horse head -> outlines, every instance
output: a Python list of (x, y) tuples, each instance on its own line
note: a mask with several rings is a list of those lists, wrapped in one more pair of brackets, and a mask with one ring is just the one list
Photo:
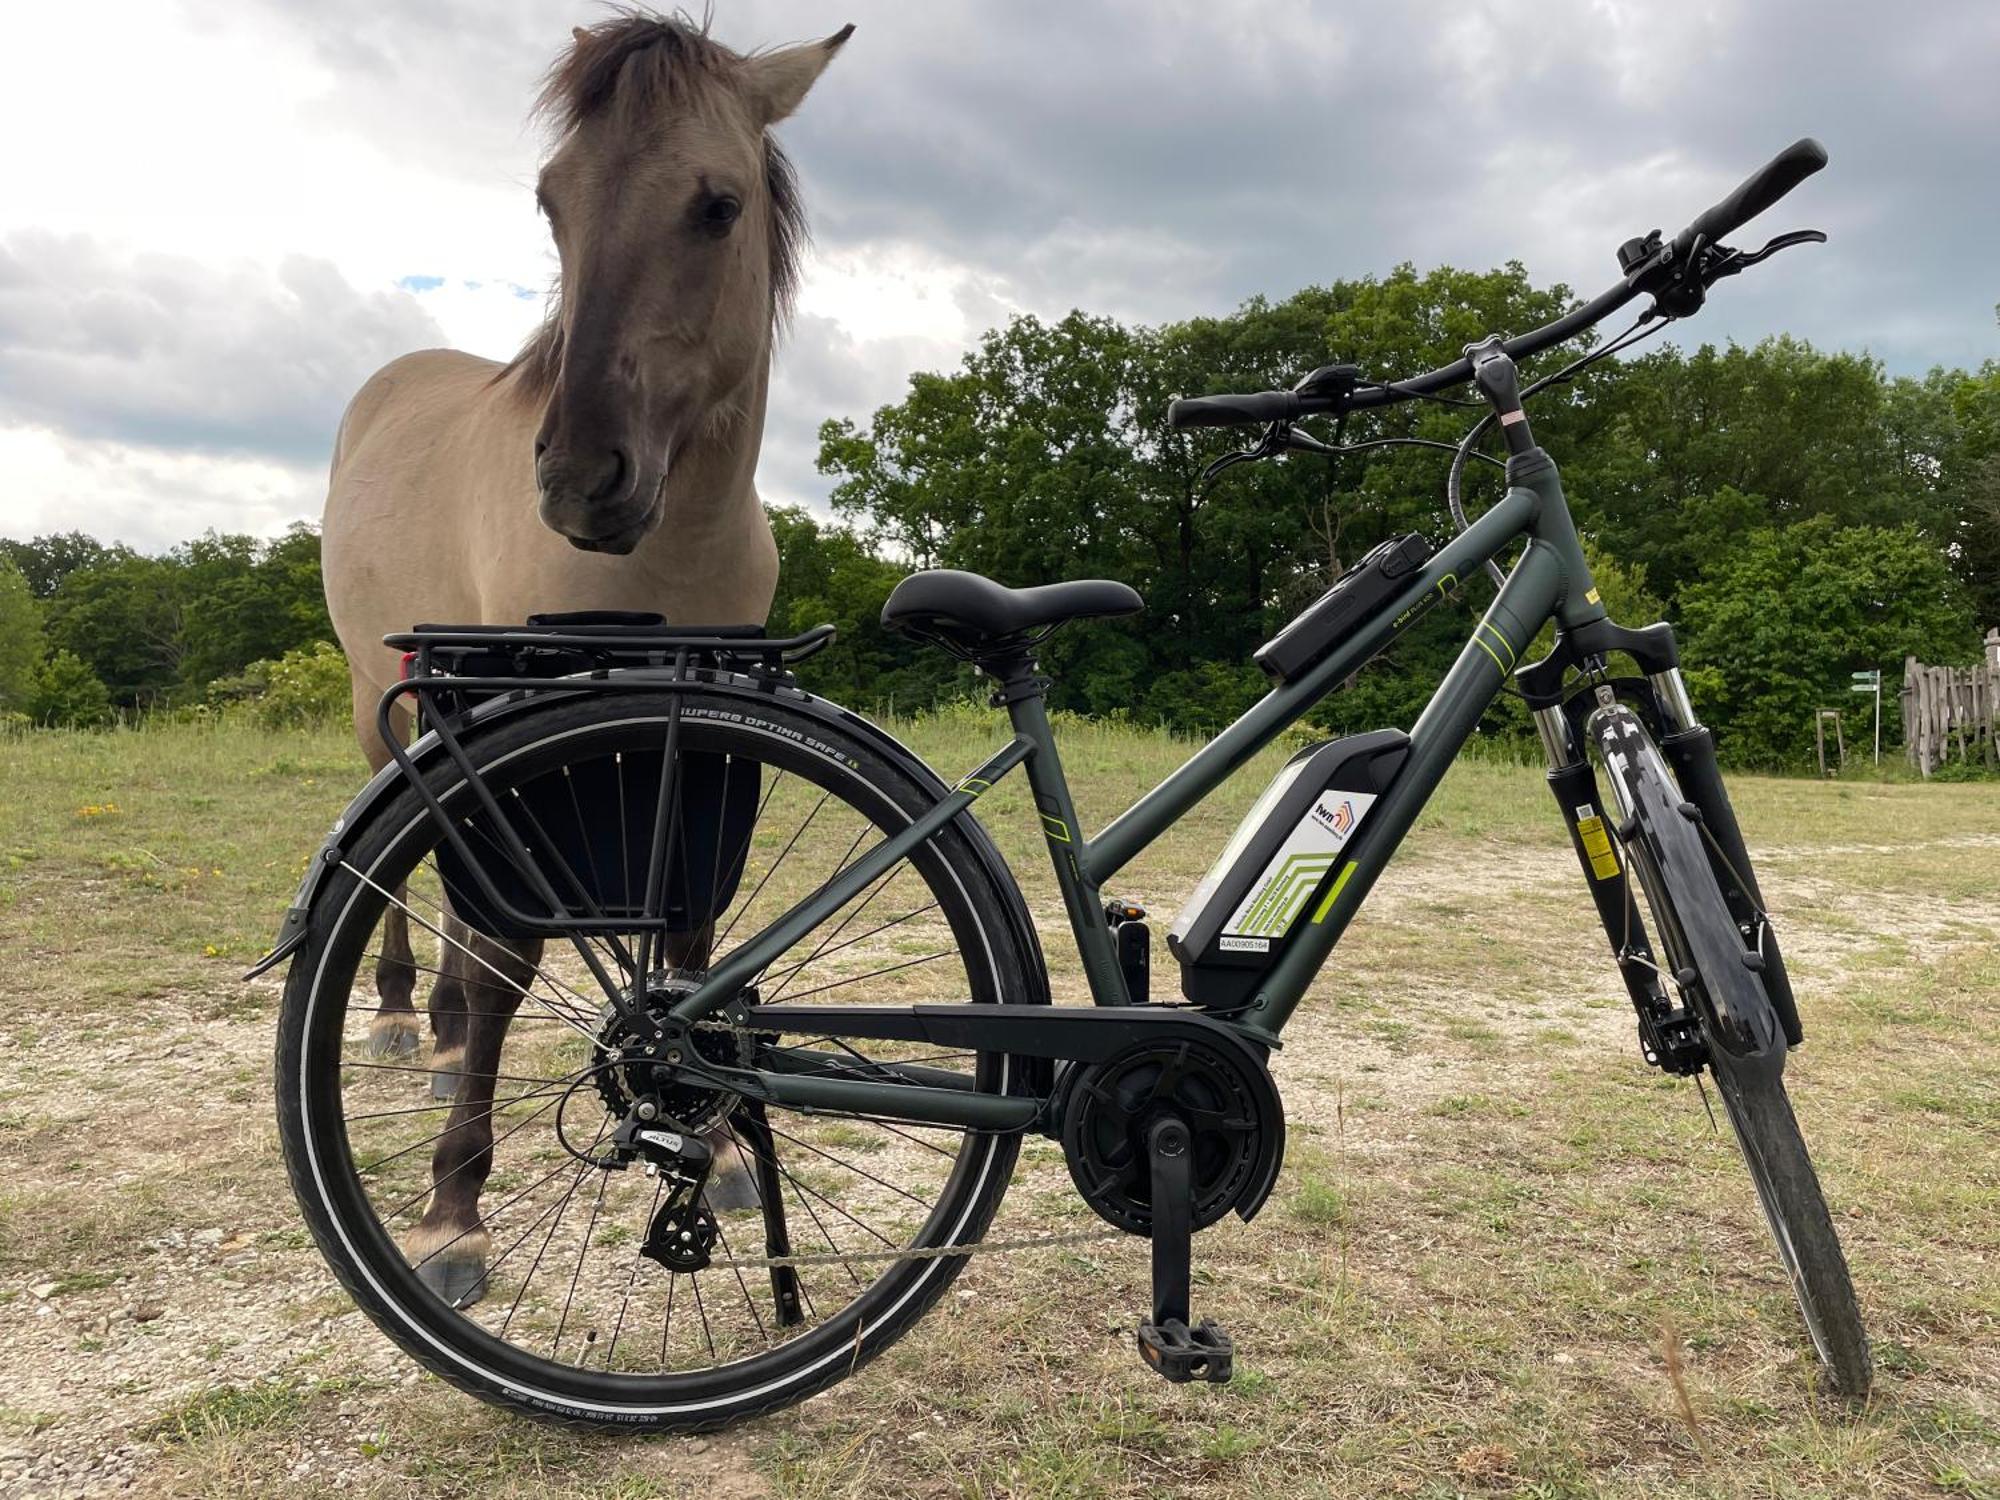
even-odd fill
[(792, 168), (768, 128), (791, 113), (854, 28), (817, 41), (757, 54), (738, 54), (682, 19), (623, 13), (591, 28), (578, 28), (545, 82), (538, 109), (558, 127), (558, 141), (538, 176), (537, 197), (559, 251), (560, 281), (545, 325), (510, 367), (545, 405), (533, 451), (541, 520), (580, 549), (625, 554), (661, 522), (669, 470), (691, 447), (754, 411), (773, 336), (795, 283), (805, 220)]

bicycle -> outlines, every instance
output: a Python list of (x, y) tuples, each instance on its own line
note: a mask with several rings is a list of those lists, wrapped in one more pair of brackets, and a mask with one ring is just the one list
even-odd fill
[[(1522, 401), (1626, 343), (1616, 338), (1523, 390), (1516, 365), (1646, 296), (1639, 326), (1693, 313), (1713, 283), (1817, 232), (1786, 235), (1747, 255), (1719, 242), (1826, 162), (1809, 139), (1790, 148), (1677, 236), (1629, 241), (1613, 288), (1538, 330), (1474, 343), (1456, 363), (1398, 382), (1326, 365), (1289, 390), (1177, 400), (1172, 426), (1261, 425), (1262, 438), (1214, 467), (1295, 451), (1344, 452), (1294, 425), (1473, 385), (1489, 410), (1457, 448), (1448, 489), (1460, 531), (1438, 548), (1418, 534), (1383, 543), (1259, 652), (1270, 693), (1092, 838), (1083, 836), (1047, 715), (1036, 647), (1064, 622), (1138, 611), (1138, 594), (1108, 580), (1012, 589), (968, 573), (918, 572), (897, 585), (882, 617), (978, 665), (1011, 719), (1012, 739), (953, 785), (868, 721), (800, 690), (791, 669), (830, 638), (830, 626), (787, 639), (595, 617), (542, 619), (523, 627), (426, 627), (392, 638), (410, 669), (380, 708), (393, 757), (320, 848), (263, 970), (289, 958), (278, 1041), (278, 1115), (291, 1180), (318, 1246), (368, 1316), (428, 1368), (481, 1398), (562, 1422), (674, 1430), (711, 1427), (802, 1399), (850, 1373), (906, 1331), (980, 1249), (1028, 1132), (1059, 1140), (1076, 1192), (1110, 1230), (1150, 1238), (1154, 1300), (1136, 1335), (1146, 1365), (1173, 1381), (1229, 1379), (1233, 1341), (1188, 1305), (1192, 1234), (1231, 1212), (1250, 1220), (1273, 1190), (1286, 1119), (1265, 1061), (1311, 983), (1486, 708), (1510, 678), (1535, 715), (1551, 786), (1634, 1008), (1644, 1060), (1669, 1074), (1715, 1078), (1828, 1384), (1855, 1399), (1870, 1387), (1869, 1351), (1845, 1261), (1781, 1078), (1802, 1029), (1780, 948), (1667, 624), (1619, 627), (1600, 603), (1552, 459), (1535, 443)], [(1168, 932), (1186, 1003), (1153, 998), (1147, 914), (1104, 893), (1134, 856), (1484, 564), (1499, 587), (1416, 724), (1308, 746), (1285, 764)], [(461, 1064), (437, 1068), (432, 1103), (408, 1103), (419, 1062), (367, 1060), (361, 972), (377, 922), (394, 909), (439, 936), (433, 1023)], [(973, 808), (1017, 767), (1026, 772), (1094, 1006), (1054, 1007), (1033, 919)], [(1507, 444), (1505, 497), (1468, 523), (1459, 482), (1480, 433), (1496, 424)], [(411, 700), (426, 732), (407, 748), (389, 735), (391, 706)], [(1554, 649), (1531, 664), (1519, 655), (1552, 619)], [(1638, 663), (1638, 677), (1609, 675), (1614, 652)]]

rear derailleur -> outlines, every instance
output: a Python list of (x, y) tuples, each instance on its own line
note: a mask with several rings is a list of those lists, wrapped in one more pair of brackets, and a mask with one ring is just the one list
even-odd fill
[(613, 1153), (622, 1160), (639, 1159), (647, 1175), (661, 1178), (663, 1192), (639, 1252), (672, 1272), (693, 1272), (707, 1268), (720, 1233), (717, 1222), (701, 1193), (713, 1166), (714, 1150), (701, 1136), (662, 1127), (658, 1109), (648, 1099), (636, 1105), (612, 1135)]

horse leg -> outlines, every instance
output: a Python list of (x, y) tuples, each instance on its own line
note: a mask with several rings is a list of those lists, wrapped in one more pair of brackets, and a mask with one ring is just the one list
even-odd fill
[[(369, 1026), (368, 1052), (374, 1058), (398, 1058), (413, 1054), (419, 1046), (419, 1029), (413, 1001), (417, 972), (404, 908), (405, 888), (397, 887), (382, 922), (374, 979), (380, 1005)], [(372, 772), (378, 772), (392, 759), (380, 736), (377, 718), (378, 691), (356, 677), (352, 681), (353, 722), (358, 740)], [(392, 730), (406, 738), (410, 721), (407, 709), (392, 710)]]
[(441, 945), (439, 973), (427, 1003), (434, 1043), (431, 1065), (431, 1094), (436, 1101), (454, 1099), (463, 1081), (467, 1015), (473, 1007), (468, 998), (467, 980), (492, 976), (464, 951), (474, 943), (475, 933), (447, 911), (440, 924), (446, 936)]
[[(492, 1167), (494, 1088), (507, 1029), (540, 960), (541, 941), (500, 942), (455, 924), (469, 952), (446, 945), (456, 957), (457, 986), (461, 1001), (453, 1029), (459, 1040), (456, 1101), (432, 1157), (433, 1193), (426, 1212), (404, 1247), (422, 1282), (449, 1305), (464, 1307), (477, 1302), (486, 1292), (491, 1237), (479, 1214), (479, 1198)], [(530, 1110), (547, 1101), (528, 1100)], [(530, 1086), (509, 1084), (514, 1093)]]
[(392, 894), (392, 904), (383, 918), (374, 977), (380, 1005), (369, 1026), (368, 1053), (374, 1058), (397, 1058), (415, 1054), (419, 1044), (419, 1028), (413, 1000), (417, 972), (404, 907), (405, 889), (399, 886)]

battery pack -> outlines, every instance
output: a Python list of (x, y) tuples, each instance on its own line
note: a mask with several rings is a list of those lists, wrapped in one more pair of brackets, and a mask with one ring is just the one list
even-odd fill
[(1408, 755), (1409, 736), (1393, 728), (1310, 745), (1294, 754), (1254, 805), (1169, 930), (1168, 947), (1182, 966), (1182, 992), (1188, 1000), (1209, 1008), (1233, 1008), (1246, 1003), (1260, 980), (1275, 965), (1325, 897), (1378, 796), (1390, 785)]
[(1283, 682), (1296, 681), (1328, 654), (1359, 625), (1390, 601), (1434, 554), (1428, 538), (1414, 533), (1380, 543), (1339, 577), (1331, 588), (1254, 654), (1253, 659), (1271, 678)]

